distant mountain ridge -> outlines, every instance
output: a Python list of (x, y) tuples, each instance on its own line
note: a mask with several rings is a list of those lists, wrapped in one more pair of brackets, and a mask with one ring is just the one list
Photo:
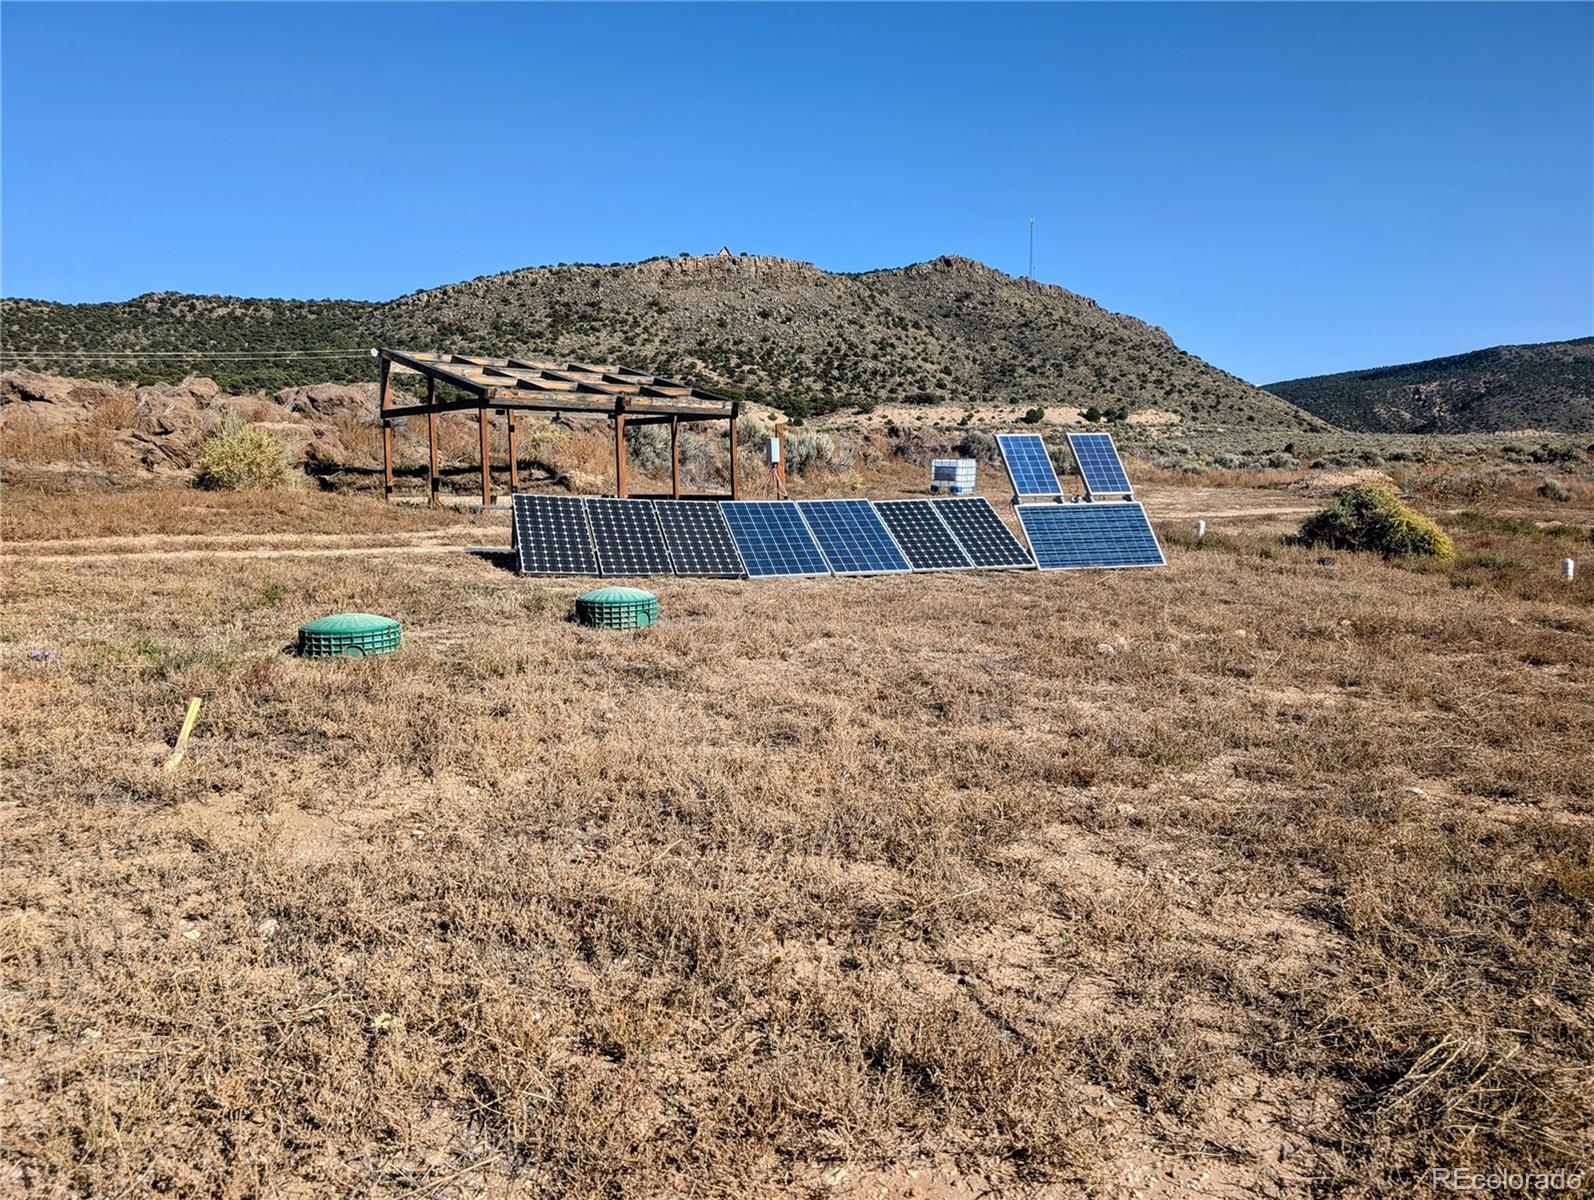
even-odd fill
[(656, 258), (635, 264), (553, 266), (523, 269), (421, 291), (388, 302), (272, 300), (162, 293), (118, 303), (71, 305), (24, 299), (0, 300), (6, 365), (106, 378), (177, 381), (190, 371), (211, 376), (231, 390), (258, 390), (373, 377), (370, 358), (182, 359), (64, 360), (41, 351), (203, 351), (210, 353), (344, 349), (355, 353), (378, 343), (417, 349), (624, 363), (802, 414), (881, 402), (949, 402), (1120, 407), (1170, 413), (1193, 425), (1313, 429), (1321, 423), (1287, 402), (1179, 349), (1163, 330), (1058, 287), (1015, 278), (960, 256), (854, 274), (829, 273), (810, 264), (750, 254)]
[(1570, 432), (1594, 429), (1594, 337), (1557, 342), (1502, 346), (1425, 361), (1265, 384), (1267, 390), (1346, 430), (1405, 433), (1462, 433), (1528, 431)]

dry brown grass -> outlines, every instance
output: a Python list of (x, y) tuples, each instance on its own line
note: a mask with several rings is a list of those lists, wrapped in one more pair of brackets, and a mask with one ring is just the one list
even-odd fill
[[(527, 581), (469, 557), (7, 562), (4, 642), (5, 828), (0, 1144), (6, 1190), (24, 1194), (710, 1196), (926, 1194), (1159, 1195), (1384, 1195), (1418, 1185), (1426, 1167), (1589, 1165), (1594, 1059), (1594, 610), (1591, 586), (1456, 586), (1456, 575), (1301, 550), (1243, 531), (1173, 548), (1167, 572), (936, 576), (771, 583), (654, 580), (667, 620), (639, 636), (584, 631), (563, 619), (582, 581)], [(342, 608), (403, 618), (405, 648), (385, 661), (314, 663), (280, 653), (301, 620)], [(262, 520), (300, 530), (319, 499), (322, 530), (460, 519), (342, 499), (282, 497)], [(174, 775), (159, 768), (190, 696), (207, 698), (193, 751)], [(163, 528), (191, 531), (187, 494), (148, 501)], [(6, 529), (36, 537), (56, 522), (9, 498)], [(1548, 565), (1558, 548), (1524, 534), (1513, 552)]]

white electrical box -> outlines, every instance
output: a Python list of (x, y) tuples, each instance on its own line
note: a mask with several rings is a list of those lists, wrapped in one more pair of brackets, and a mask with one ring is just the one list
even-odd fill
[(772, 436), (767, 443), (767, 465), (772, 467), (779, 466), (781, 462), (781, 439)]

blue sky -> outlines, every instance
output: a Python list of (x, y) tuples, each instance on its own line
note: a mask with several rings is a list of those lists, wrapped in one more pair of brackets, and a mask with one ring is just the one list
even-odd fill
[(1566, 4), (966, 6), (60, 5), (5, 3), (0, 10), (0, 291), (70, 301), (122, 299), (149, 291), (375, 299), (520, 266), (732, 249), (798, 258), (848, 272), (960, 253), (1018, 275), (1026, 271), (1027, 219), (1036, 219), (1036, 275), (1163, 326), (1187, 349), (1253, 382), (1594, 333), (1594, 5)]

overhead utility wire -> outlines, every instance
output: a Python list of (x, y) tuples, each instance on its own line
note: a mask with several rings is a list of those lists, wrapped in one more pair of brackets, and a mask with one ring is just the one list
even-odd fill
[(185, 358), (197, 358), (259, 359), (370, 356), (370, 349), (282, 351), (217, 351), (195, 350), (165, 351), (119, 351), (103, 350), (81, 351), (62, 351), (0, 348), (0, 356), (23, 358)]

